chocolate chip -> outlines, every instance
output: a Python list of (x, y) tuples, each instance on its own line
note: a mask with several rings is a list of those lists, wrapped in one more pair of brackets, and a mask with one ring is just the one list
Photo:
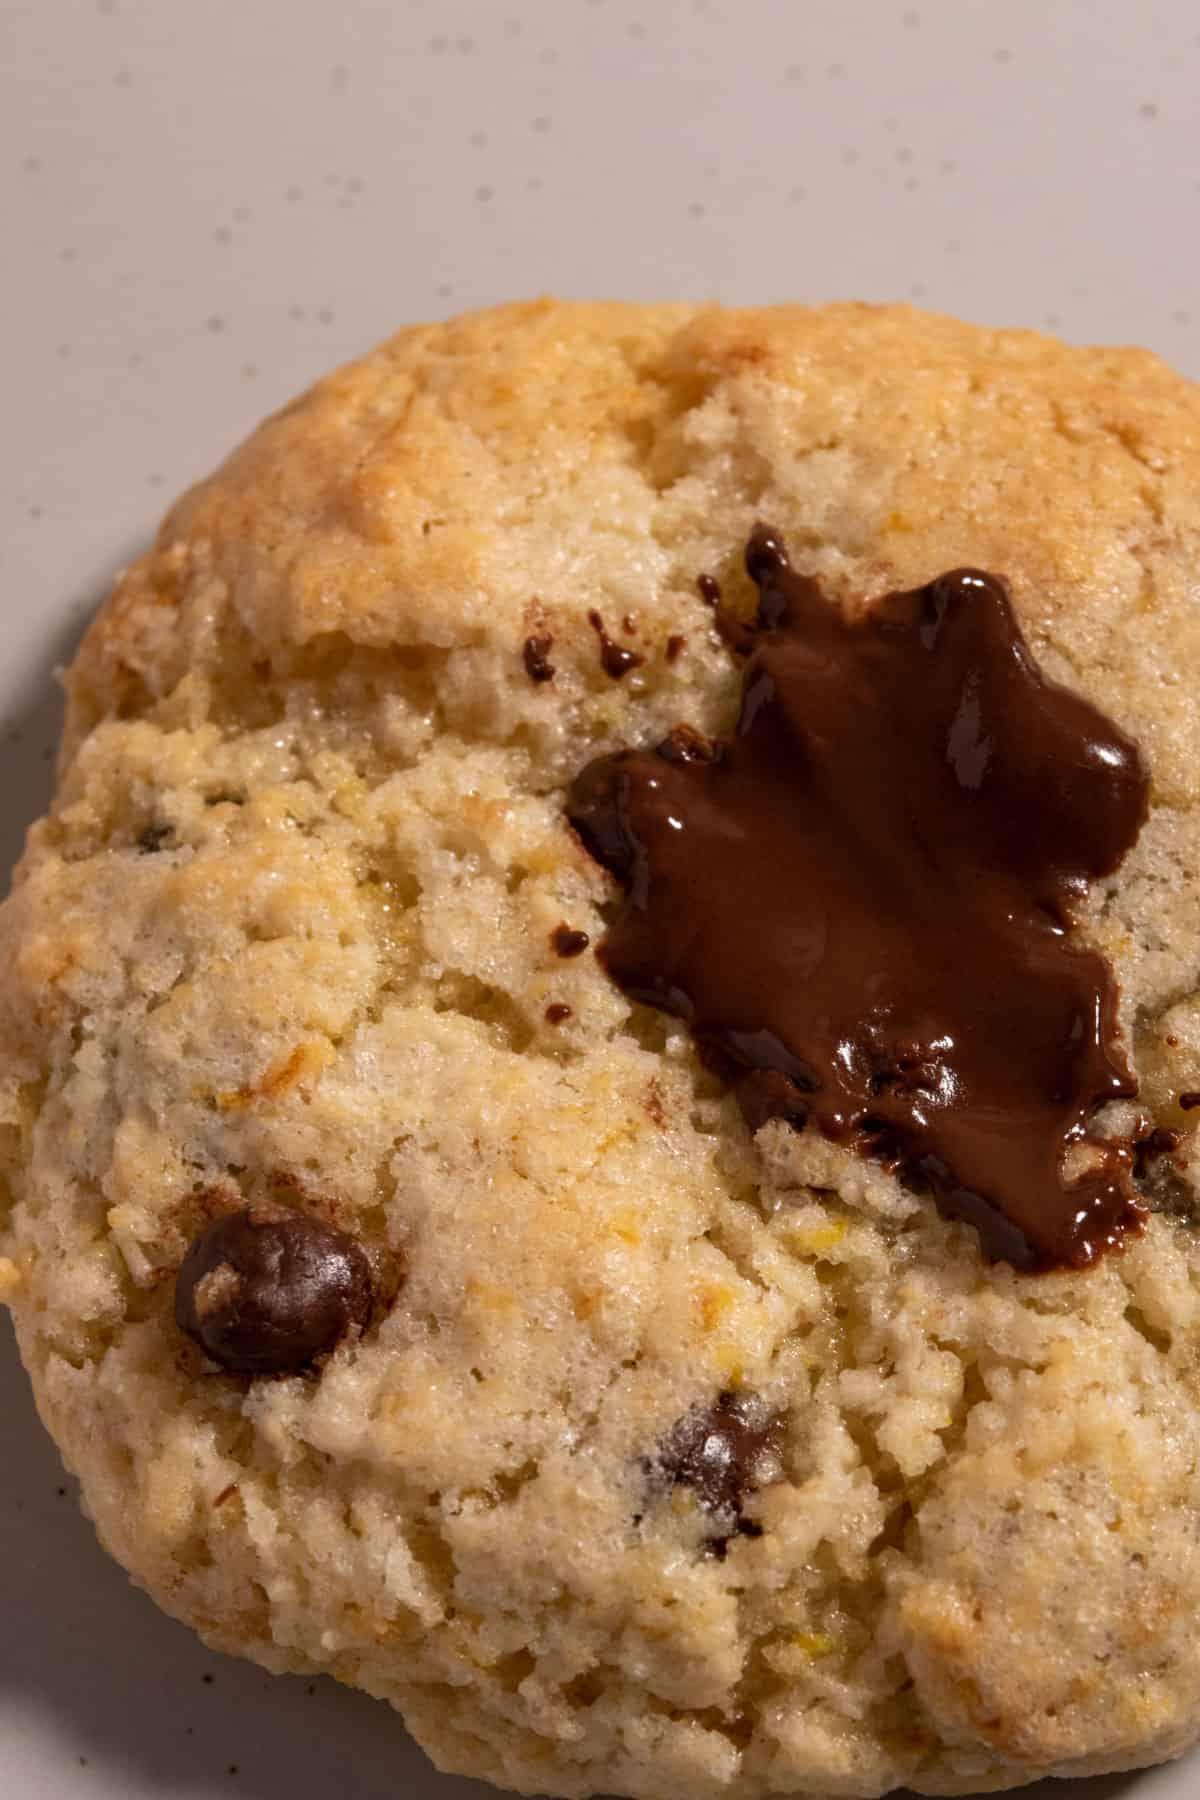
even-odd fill
[(708, 605), (715, 607), (721, 602), (721, 589), (717, 580), (709, 574), (702, 574), (697, 577), (696, 586), (702, 600)]
[(676, 661), (686, 645), (687, 640), (685, 636), (678, 634), (673, 634), (668, 637), (665, 647), (665, 660), (672, 664)]
[(657, 747), (656, 754), (666, 761), (677, 765), (697, 762), (710, 763), (718, 760), (721, 753), (720, 746), (688, 725), (682, 724), (675, 727)]
[(1178, 1098), (1178, 1104), (1182, 1110), (1187, 1111), (1200, 1107), (1200, 1091), (1186, 1091), (1181, 1093)]
[(547, 659), (554, 640), (550, 634), (528, 636), (524, 642), (522, 653), (525, 668), (530, 680), (536, 684), (545, 683), (553, 679), (556, 671)]
[(298, 1372), (331, 1348), (352, 1329), (364, 1327), (370, 1318), (373, 1297), (369, 1266), (363, 1250), (350, 1237), (299, 1212), (289, 1211), (258, 1218), (248, 1208), (222, 1217), (202, 1231), (189, 1248), (177, 1277), (175, 1311), (178, 1326), (196, 1341), (210, 1358), (231, 1372), (253, 1375)]
[(592, 760), (575, 778), (571, 785), (568, 800), (568, 819), (589, 853), (620, 881), (631, 881), (636, 855), (636, 845), (628, 827), (624, 802), (627, 783), (626, 769), (631, 753), (623, 751)]
[(137, 848), (140, 854), (148, 855), (160, 852), (173, 836), (173, 828), (165, 824), (154, 824), (145, 828), (139, 835), (136, 841)]
[(1154, 1163), (1163, 1157), (1173, 1154), (1178, 1148), (1181, 1141), (1181, 1134), (1174, 1129), (1158, 1127), (1148, 1131), (1145, 1135), (1134, 1140), (1132, 1145), (1134, 1174), (1136, 1179), (1143, 1180), (1147, 1178)]
[[(1075, 942), (1075, 912), (1090, 883), (1118, 868), (1147, 815), (1148, 775), (1137, 746), (1087, 700), (1045, 679), (1023, 639), (1003, 579), (962, 568), (848, 614), (791, 565), (779, 534), (759, 526), (746, 546), (746, 570), (760, 591), (757, 618), (748, 623), (725, 613), (712, 577), (698, 583), (727, 642), (748, 660), (736, 733), (713, 748), (677, 729), (657, 751), (623, 749), (589, 763), (570, 786), (566, 812), (587, 850), (628, 889), (624, 906), (597, 955), (628, 996), (686, 1020), (705, 1059), (735, 1086), (751, 1125), (779, 1116), (886, 1162), (979, 1230), (986, 1253), (1025, 1269), (1086, 1266), (1145, 1222), (1130, 1179), (1130, 1151), (1089, 1131), (1103, 1103), (1138, 1091), (1120, 1038), (1115, 975), (1100, 954)], [(1085, 1140), (1093, 1153), (1082, 1176), (1068, 1176), (1068, 1149)]]
[(561, 1002), (549, 1003), (545, 1009), (544, 1017), (549, 1024), (557, 1026), (572, 1016), (572, 1010), (570, 1006)]
[(570, 927), (563, 921), (550, 933), (550, 942), (555, 954), (561, 958), (573, 958), (583, 953), (588, 947), (590, 940), (586, 932)]
[(599, 611), (591, 610), (588, 614), (588, 621), (599, 638), (602, 668), (612, 679), (619, 680), (632, 669), (644, 663), (645, 657), (626, 646), (622, 646), (609, 637)]
[(760, 1535), (762, 1529), (742, 1515), (745, 1497), (776, 1472), (782, 1419), (758, 1396), (743, 1392), (722, 1391), (711, 1406), (695, 1408), (676, 1424), (649, 1468), (670, 1485), (690, 1487), (713, 1522), (708, 1542), (721, 1555), (732, 1534)]

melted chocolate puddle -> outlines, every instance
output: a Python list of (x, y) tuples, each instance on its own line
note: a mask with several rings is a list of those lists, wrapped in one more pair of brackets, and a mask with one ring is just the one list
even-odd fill
[[(889, 1161), (909, 1180), (930, 1187), (944, 1211), (975, 1223), (988, 1254), (1026, 1269), (1086, 1266), (1144, 1219), (1131, 1187), (1129, 1147), (1088, 1137), (1088, 1123), (1105, 1101), (1137, 1092), (1117, 1037), (1115, 980), (1103, 958), (1074, 941), (1073, 911), (1091, 880), (1115, 871), (1137, 836), (1146, 812), (1148, 779), (1137, 747), (1091, 704), (1043, 677), (1022, 638), (1003, 581), (969, 569), (946, 574), (917, 591), (887, 595), (852, 622), (790, 565), (780, 539), (760, 525), (745, 553), (761, 602), (754, 627), (717, 613), (727, 639), (749, 658), (735, 737), (713, 745), (682, 728), (654, 751), (626, 750), (588, 765), (571, 785), (567, 813), (591, 853), (627, 887), (627, 901), (598, 954), (629, 996), (687, 1020), (704, 1057), (734, 1084), (751, 1125), (779, 1116)], [(1087, 1168), (1070, 1180), (1063, 1164), (1069, 1146), (1082, 1146)]]

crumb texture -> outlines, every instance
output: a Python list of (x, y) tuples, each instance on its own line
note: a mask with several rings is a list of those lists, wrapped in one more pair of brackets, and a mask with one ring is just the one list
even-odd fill
[[(278, 1670), (328, 1671), (394, 1703), (438, 1764), (527, 1792), (651, 1799), (977, 1793), (1051, 1775), (1118, 1770), (1180, 1753), (1200, 1733), (1200, 1149), (1179, 1093), (1200, 1089), (1199, 706), (1189, 670), (1200, 666), (1200, 398), (1156, 359), (863, 306), (735, 312), (543, 303), (408, 330), (280, 412), (176, 508), (97, 617), (68, 677), (69, 714), (54, 808), (33, 830), (0, 924), (0, 1281), (41, 1406), (107, 1546), (160, 1603), (215, 1645)], [(1107, 1116), (1180, 1133), (1141, 1178), (1153, 1212), (1146, 1233), (1087, 1273), (1020, 1278), (882, 1169), (774, 1121), (753, 1137), (671, 1021), (626, 1002), (594, 959), (618, 891), (564, 824), (564, 785), (600, 751), (729, 726), (740, 677), (695, 583), (711, 574), (734, 609), (752, 605), (739, 555), (760, 517), (847, 607), (967, 563), (1005, 575), (1035, 654), (1141, 743), (1154, 778), (1150, 821), (1120, 872), (1094, 888), (1083, 929), (1119, 974), (1124, 1034), (1142, 1093)], [(375, 1312), (311, 1372), (253, 1379), (219, 1370), (174, 1324), (174, 1276), (197, 1233), (237, 1208), (296, 1208), (358, 1242), (371, 1265)], [(716, 1477), (698, 1421), (710, 1417), (754, 1458)], [(564, 954), (560, 926), (591, 941)]]

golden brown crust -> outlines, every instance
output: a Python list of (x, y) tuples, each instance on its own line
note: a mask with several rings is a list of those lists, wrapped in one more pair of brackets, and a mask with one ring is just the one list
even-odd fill
[[(648, 308), (536, 302), (406, 331), (266, 422), (214, 477), (183, 498), (95, 621), (72, 670), (60, 789), (0, 917), (1, 1280), (43, 1408), (111, 1548), (163, 1603), (220, 1645), (282, 1668), (327, 1668), (395, 1701), (441, 1762), (532, 1791), (720, 1794), (969, 1792), (1173, 1755), (1200, 1730), (1200, 1254), (1194, 1236), (1196, 1121), (1176, 1100), (1200, 1085), (1199, 716), (1190, 670), (1200, 651), (1200, 398), (1145, 352), (1079, 349), (894, 308)], [(737, 559), (757, 516), (850, 605), (967, 562), (1002, 572), (1045, 667), (1091, 695), (1144, 743), (1155, 781), (1152, 819), (1119, 878), (1096, 893), (1087, 928), (1115, 962), (1146, 1105), (1185, 1136), (1145, 1238), (1090, 1273), (1020, 1282), (890, 1178), (824, 1143), (768, 1126), (754, 1141), (663, 1022), (629, 1009), (592, 958), (554, 955), (558, 923), (600, 935), (610, 889), (562, 824), (562, 784), (597, 748), (726, 722), (738, 680), (694, 583), (711, 572), (734, 605), (749, 598)], [(190, 1234), (222, 1207), (281, 1193), (354, 1233), (408, 1281), (385, 1323), (312, 1380), (239, 1385), (204, 1370), (170, 1324), (170, 1282)], [(785, 1414), (785, 1477), (755, 1498), (762, 1532), (713, 1559), (685, 1493), (651, 1505), (640, 1470), (675, 1422), (716, 1390), (745, 1385)], [(619, 684), (600, 667), (591, 609), (645, 660)], [(532, 682), (521, 652), (529, 634), (552, 637), (553, 680)]]

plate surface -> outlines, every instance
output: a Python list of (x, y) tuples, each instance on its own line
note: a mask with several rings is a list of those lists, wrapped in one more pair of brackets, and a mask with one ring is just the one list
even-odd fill
[[(3, 441), (0, 445), (0, 742), (0, 860), (6, 870), (46, 797), (58, 713), (52, 677), (117, 567), (145, 541), (169, 496), (207, 469), (260, 416), (320, 372), (402, 323), (521, 293), (751, 299), (906, 298), (984, 321), (1045, 326), (1071, 338), (1140, 341), (1200, 375), (1195, 291), (1200, 135), (1194, 102), (1200, 55), (1195, 8), (1183, 1), (1011, 0), (1002, 8), (943, 0), (804, 0), (343, 0), (331, 7), (258, 0), (223, 8), (172, 0), (5, 0), (0, 102), (4, 253)], [(16, 1800), (323, 1799), (340, 1790), (361, 1799), (462, 1800), (489, 1790), (434, 1775), (387, 1708), (323, 1682), (281, 1681), (210, 1655), (134, 1590), (98, 1550), (36, 1419), (4, 1325), (0, 1329), (0, 1569), (0, 1792)], [(1195, 1800), (1200, 1764), (1056, 1789), (1080, 1800)]]

